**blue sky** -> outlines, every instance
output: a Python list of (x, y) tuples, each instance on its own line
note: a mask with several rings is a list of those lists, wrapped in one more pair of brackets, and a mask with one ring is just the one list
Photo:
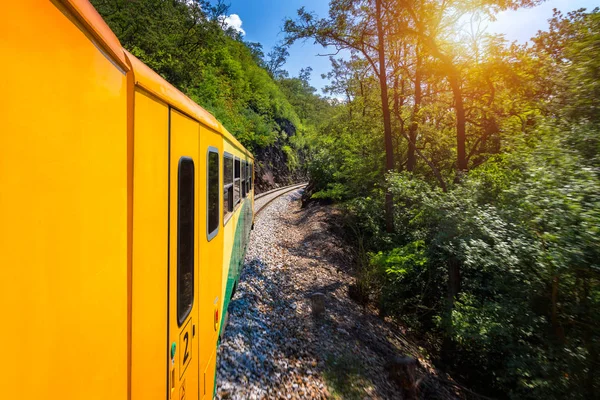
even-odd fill
[[(230, 7), (229, 14), (237, 14), (241, 21), (236, 21), (245, 32), (245, 40), (253, 42), (261, 42), (266, 55), (275, 44), (283, 39), (282, 26), (286, 17), (295, 18), (297, 9), (303, 6), (308, 10), (316, 12), (318, 16), (326, 16), (328, 11), (328, 1), (324, 0), (229, 0)], [(547, 21), (552, 15), (553, 7), (565, 12), (581, 8), (586, 8), (590, 10), (600, 5), (600, 0), (548, 0), (536, 8), (504, 12), (498, 15), (498, 20), (488, 25), (488, 32), (493, 33), (503, 33), (509, 41), (525, 42), (539, 31), (547, 28)], [(309, 66), (313, 67), (312, 85), (320, 89), (328, 83), (321, 78), (321, 74), (326, 73), (330, 70), (329, 57), (319, 57), (318, 54), (328, 54), (327, 50), (309, 41), (304, 43), (296, 43), (290, 50), (290, 56), (284, 68), (288, 70), (292, 76), (297, 76), (301, 69)]]

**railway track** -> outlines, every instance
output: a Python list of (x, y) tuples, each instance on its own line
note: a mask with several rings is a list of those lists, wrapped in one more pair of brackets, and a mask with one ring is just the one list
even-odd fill
[(254, 205), (255, 215), (257, 215), (269, 204), (276, 199), (282, 195), (291, 191), (305, 187), (308, 183), (301, 183), (271, 190), (260, 194), (255, 197), (254, 201)]

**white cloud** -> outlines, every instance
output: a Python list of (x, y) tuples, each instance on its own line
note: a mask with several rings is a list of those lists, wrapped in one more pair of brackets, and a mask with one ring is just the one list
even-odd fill
[(246, 32), (242, 29), (242, 21), (238, 14), (232, 14), (228, 16), (223, 15), (219, 17), (219, 19), (224, 27), (225, 28), (231, 28), (233, 29), (242, 35), (245, 35)]

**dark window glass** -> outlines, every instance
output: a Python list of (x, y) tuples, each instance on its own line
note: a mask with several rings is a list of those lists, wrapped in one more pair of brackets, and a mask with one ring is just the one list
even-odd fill
[(223, 160), (224, 181), (223, 202), (223, 210), (224, 222), (226, 219), (233, 210), (234, 207), (233, 194), (234, 169), (233, 164), (234, 164), (232, 155), (225, 153)]
[(233, 192), (234, 200), (234, 205), (237, 205), (240, 201), (240, 175), (241, 171), (240, 160), (237, 158), (235, 158), (234, 165), (234, 194)]
[(177, 233), (178, 237), (177, 256), (177, 300), (178, 320), (179, 326), (183, 323), (191, 311), (194, 297), (194, 213), (195, 205), (194, 192), (195, 173), (193, 160), (183, 156), (179, 161), (178, 174), (178, 228)]
[(251, 163), (250, 168), (250, 190), (253, 190), (253, 181), (254, 167), (253, 163)]
[(209, 150), (208, 157), (208, 189), (207, 187), (208, 195), (208, 208), (207, 213), (208, 233), (209, 241), (216, 234), (219, 226), (219, 202), (220, 204), (219, 195), (220, 191), (219, 182), (219, 155), (216, 151)]
[(237, 158), (235, 158), (235, 165), (234, 169), (235, 173), (234, 175), (234, 179), (236, 179), (240, 178), (240, 160)]
[(226, 153), (224, 156), (224, 163), (223, 167), (224, 173), (224, 185), (232, 184), (233, 182), (233, 157), (230, 155)]
[(241, 178), (242, 188), (242, 197), (244, 198), (246, 197), (247, 189), (245, 182), (247, 174), (246, 162), (244, 161), (242, 164), (242, 174)]
[(228, 209), (229, 213), (232, 213), (234, 209), (234, 185), (232, 184), (230, 184), (227, 189), (227, 200)]
[(250, 182), (251, 176), (251, 172), (250, 163), (246, 163), (246, 191), (249, 193), (251, 191)]

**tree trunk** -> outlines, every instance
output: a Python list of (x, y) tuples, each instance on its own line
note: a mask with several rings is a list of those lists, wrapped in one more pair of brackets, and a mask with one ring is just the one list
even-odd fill
[(409, 131), (409, 138), (407, 158), (407, 171), (413, 172), (416, 164), (416, 157), (415, 153), (418, 124), (418, 114), (419, 114), (422, 96), (421, 83), (420, 56), (417, 46), (416, 55), (415, 80), (414, 82), (415, 86), (415, 93), (413, 111), (412, 122)]
[[(382, 111), (383, 115), (386, 161), (386, 172), (394, 169), (394, 153), (392, 135), (391, 119), (388, 92), (388, 87), (386, 66), (385, 47), (384, 35), (382, 19), (382, 0), (376, 0), (376, 11), (377, 27), (378, 45), (379, 67), (379, 80), (381, 92)], [(390, 233), (394, 231), (393, 210), (393, 199), (392, 195), (389, 191), (386, 193), (385, 206), (386, 230)]]
[(456, 356), (455, 352), (456, 348), (454, 340), (454, 332), (452, 320), (452, 313), (457, 296), (460, 290), (461, 283), (460, 268), (460, 261), (452, 255), (448, 262), (447, 302), (447, 306), (446, 311), (443, 315), (443, 325), (445, 332), (442, 344), (442, 361), (448, 365), (451, 365)]
[[(395, 161), (398, 162), (398, 172), (402, 172), (403, 168), (402, 159), (402, 153), (400, 148), (401, 144), (402, 134), (402, 124), (398, 120), (397, 127), (401, 134), (393, 134), (394, 143)], [(399, 80), (397, 76), (394, 76), (394, 80), (392, 94), (393, 114), (397, 116), (400, 109), (399, 86), (398, 82)], [(397, 124), (393, 124), (393, 129), (395, 129)]]
[[(439, 59), (448, 69), (447, 78), (452, 90), (455, 104), (456, 123), (457, 135), (457, 172), (464, 172), (468, 170), (467, 156), (466, 151), (466, 120), (462, 90), (460, 84), (461, 79), (459, 70), (453, 63), (452, 58), (441, 52), (437, 44), (434, 39), (428, 36), (422, 34), (418, 36), (423, 40), (424, 45), (430, 49), (435, 57)], [(459, 178), (460, 174), (456, 176)]]
[(359, 80), (360, 88), (360, 95), (363, 100), (362, 115), (363, 119), (366, 115), (366, 104), (365, 97), (364, 86), (362, 80)]
[(405, 94), (405, 80), (403, 77), (400, 81), (401, 83), (400, 88), (398, 84), (399, 79), (395, 76), (393, 91), (393, 111), (392, 115), (396, 116), (399, 133), (396, 137), (395, 157), (399, 157), (395, 160), (398, 165), (397, 172), (402, 172), (404, 168), (404, 165), (402, 157), (402, 148), (401, 150), (402, 139), (406, 137), (405, 128), (405, 124), (401, 117), (401, 110), (405, 102), (404, 92)]
[(458, 73), (457, 71), (452, 71), (448, 78), (452, 89), (454, 98), (455, 106), (457, 136), (457, 172), (464, 172), (468, 171), (466, 149), (466, 121), (462, 91), (459, 80)]

